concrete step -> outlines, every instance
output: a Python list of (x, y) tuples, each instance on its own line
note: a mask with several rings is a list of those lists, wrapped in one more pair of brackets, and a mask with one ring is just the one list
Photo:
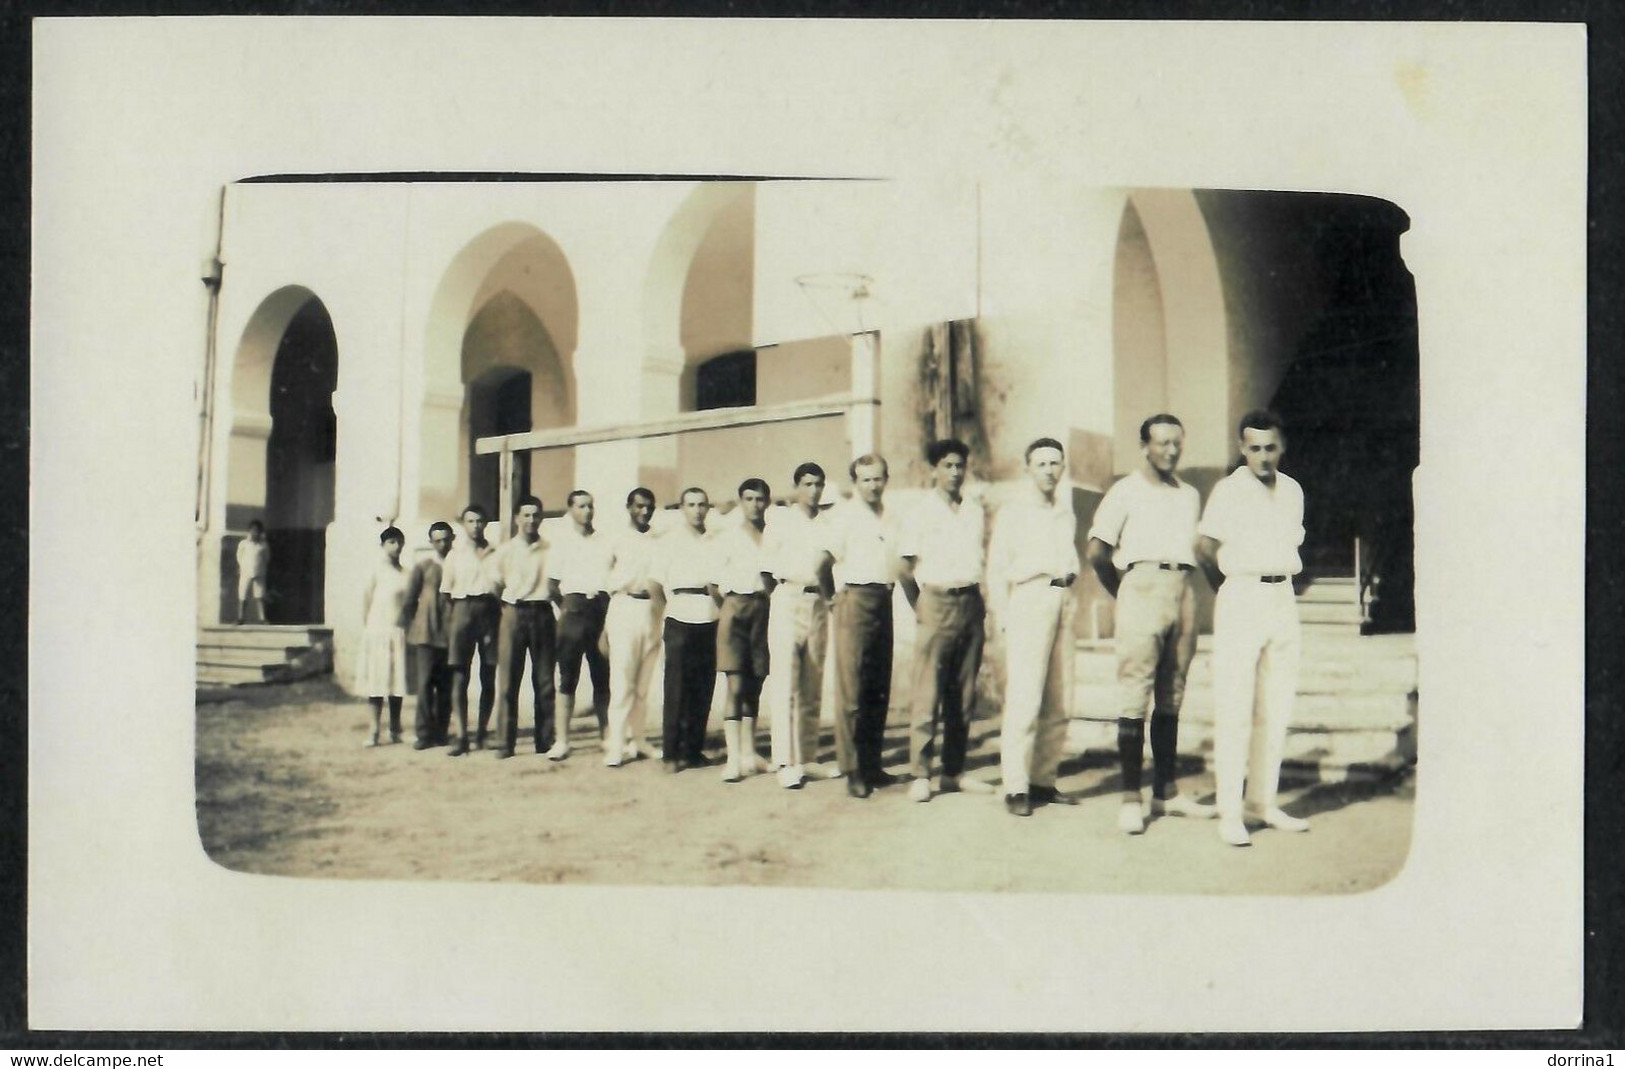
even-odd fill
[(221, 686), (229, 686), (266, 683), (271, 681), (264, 666), (256, 665), (220, 664), (200, 662), (197, 667), (197, 681), (200, 685), (205, 684)]
[(255, 646), (198, 645), (197, 650), (198, 661), (224, 665), (250, 665), (283, 664), (290, 662), (312, 647), (308, 646), (289, 646), (278, 648)]
[[(1343, 651), (1332, 653), (1306, 650), (1300, 659), (1299, 690), (1310, 692), (1359, 692), (1378, 691), (1407, 693), (1417, 687), (1417, 664), (1414, 655), (1380, 656), (1361, 656)], [(1112, 685), (1118, 679), (1115, 655), (1092, 650), (1080, 652), (1075, 663), (1074, 682), (1079, 685)], [(1187, 689), (1210, 687), (1212, 680), (1211, 653), (1200, 649), (1192, 662), (1187, 678)]]
[(200, 628), (197, 647), (197, 684), (200, 689), (286, 682), (331, 672), (332, 667), (332, 633), (330, 628), (314, 625), (217, 625)]
[(199, 628), (198, 645), (243, 648), (266, 648), (280, 651), (287, 648), (312, 646), (325, 642), (331, 642), (332, 629), (316, 625), (246, 625), (239, 627), (228, 625), (210, 625)]
[(1300, 623), (1304, 625), (1327, 624), (1342, 624), (1351, 626), (1357, 629), (1362, 617), (1360, 607), (1355, 603), (1336, 601), (1306, 601), (1299, 599), (1298, 606)]

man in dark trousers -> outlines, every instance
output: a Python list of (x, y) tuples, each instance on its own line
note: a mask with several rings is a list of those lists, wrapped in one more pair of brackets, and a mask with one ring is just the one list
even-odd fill
[(530, 663), (533, 695), (534, 739), (537, 753), (546, 753), (552, 745), (555, 655), (555, 623), (546, 574), (549, 546), (540, 535), (543, 506), (538, 497), (526, 496), (516, 504), (516, 534), (490, 557), (489, 567), (501, 598), (498, 650), (497, 688), (501, 697), (498, 724), (497, 759), (513, 757), (517, 739), (518, 696), (527, 657)]
[(495, 584), (485, 564), (495, 548), (483, 536), (488, 519), (482, 506), (470, 503), (459, 516), (467, 538), (457, 541), (442, 563), (441, 591), (451, 599), (448, 627), (448, 661), (452, 675), (451, 690), (453, 712), (457, 721), (459, 736), (447, 752), (451, 756), (463, 756), (469, 749), (467, 694), (473, 657), (477, 651), (480, 658), (480, 686), (476, 748), (483, 748), (496, 693), (496, 637), (498, 613)]
[(566, 504), (568, 524), (552, 536), (547, 566), (553, 602), (558, 606), (557, 656), (559, 680), (555, 717), (555, 740), (547, 755), (551, 760), (563, 760), (570, 753), (569, 729), (582, 662), (585, 657), (593, 690), (593, 709), (600, 734), (606, 729), (609, 700), (609, 663), (599, 643), (606, 623), (610, 566), (613, 556), (613, 539), (594, 528), (595, 504), (591, 493), (578, 489), (569, 493)]
[(436, 521), (427, 532), (434, 553), (417, 561), (409, 575), (402, 616), (407, 641), (413, 648), (417, 700), (414, 749), (422, 750), (446, 743), (450, 716), (450, 677), (447, 654), (449, 599), (440, 593), (444, 561), (456, 538), (451, 526), (443, 521)]
[(683, 524), (661, 536), (649, 582), (658, 602), (663, 604), (663, 638), (665, 658), (663, 714), (663, 768), (670, 773), (708, 764), (702, 748), (715, 687), (718, 605), (709, 588), (715, 573), (715, 548), (705, 534), (705, 522), (711, 506), (705, 490), (691, 486), (679, 496)]

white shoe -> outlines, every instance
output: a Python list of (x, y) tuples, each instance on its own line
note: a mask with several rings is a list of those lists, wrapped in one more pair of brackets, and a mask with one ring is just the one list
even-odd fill
[(566, 742), (559, 740), (547, 751), (545, 756), (552, 761), (560, 761), (565, 759), (571, 751), (570, 745)]
[(1307, 820), (1290, 815), (1279, 808), (1273, 806), (1263, 810), (1253, 809), (1248, 811), (1248, 816), (1263, 823), (1266, 827), (1293, 833), (1309, 832), (1310, 826)]
[(804, 778), (802, 769), (795, 766), (784, 766), (777, 771), (777, 778), (780, 785), (786, 789), (798, 789), (802, 787)]
[(914, 779), (909, 788), (909, 797), (911, 801), (920, 803), (929, 802), (932, 796), (929, 779), (923, 777)]
[(1120, 806), (1117, 821), (1118, 829), (1126, 834), (1137, 835), (1144, 833), (1145, 823), (1140, 801), (1124, 801)]
[(816, 762), (810, 762), (802, 766), (803, 772), (807, 778), (816, 780), (820, 779), (829, 780), (842, 779), (843, 775), (835, 765), (827, 765)]
[(1250, 846), (1250, 838), (1243, 820), (1237, 817), (1220, 817), (1218, 827), (1218, 834), (1222, 841), (1231, 846), (1240, 847)]
[(638, 743), (634, 742), (625, 746), (623, 750), (623, 760), (629, 762), (640, 760), (644, 757), (642, 749)]
[(623, 755), (612, 751), (606, 751), (603, 760), (603, 764), (607, 767), (615, 768), (621, 766), (624, 759)]
[(1178, 816), (1196, 819), (1214, 819), (1218, 816), (1216, 806), (1209, 804), (1201, 803), (1187, 795), (1181, 793), (1165, 799), (1152, 798), (1150, 804), (1152, 816)]

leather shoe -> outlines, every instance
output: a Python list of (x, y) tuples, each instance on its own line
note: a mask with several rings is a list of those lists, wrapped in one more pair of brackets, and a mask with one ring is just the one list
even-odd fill
[(847, 792), (850, 797), (858, 799), (868, 799), (872, 792), (872, 786), (860, 775), (855, 773), (848, 776), (847, 783)]
[(1020, 817), (1031, 816), (1033, 812), (1029, 795), (1025, 793), (1011, 795), (1005, 795), (1006, 810), (1012, 815)]
[(1030, 794), (1033, 805), (1038, 806), (1049, 804), (1056, 804), (1068, 806), (1075, 806), (1080, 803), (1077, 799), (1061, 792), (1052, 785), (1048, 786), (1033, 785), (1030, 789)]
[(678, 758), (674, 761), (666, 762), (671, 771), (676, 772), (680, 772), (685, 771), (694, 766), (685, 758)]
[(881, 769), (866, 776), (866, 781), (871, 788), (878, 789), (892, 786), (900, 782), (898, 777)]
[(430, 748), (433, 744), (428, 739), (416, 739), (413, 744), (413, 749), (420, 751)]
[(468, 752), (468, 744), (467, 740), (463, 738), (459, 738), (451, 747), (447, 752), (450, 757), (462, 756)]
[(511, 759), (514, 755), (514, 750), (510, 748), (500, 747), (492, 751), (497, 760)]
[(662, 760), (661, 764), (663, 772), (670, 774), (674, 774), (682, 770), (682, 763), (678, 761), (666, 761)]

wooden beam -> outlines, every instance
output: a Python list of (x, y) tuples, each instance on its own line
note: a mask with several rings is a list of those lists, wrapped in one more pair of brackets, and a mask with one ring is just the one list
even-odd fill
[(646, 422), (535, 431), (476, 439), (476, 454), (486, 454), (560, 448), (599, 443), (671, 436), (690, 432), (844, 416), (857, 404), (878, 405), (878, 398), (840, 394), (768, 406), (737, 407), (696, 412)]

